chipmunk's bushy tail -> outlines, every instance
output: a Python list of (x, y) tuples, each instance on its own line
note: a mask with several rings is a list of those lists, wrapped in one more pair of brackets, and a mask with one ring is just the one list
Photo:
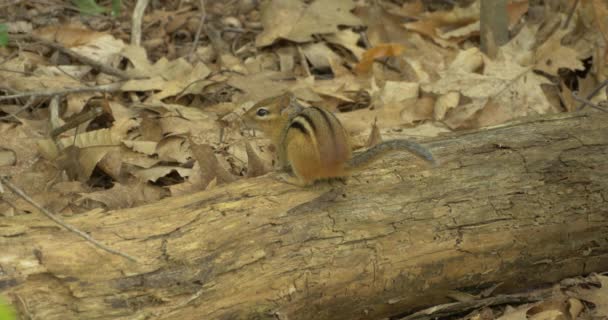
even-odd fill
[(415, 142), (406, 140), (388, 140), (380, 143), (360, 153), (356, 154), (349, 160), (348, 164), (350, 168), (357, 168), (368, 164), (383, 154), (392, 151), (407, 151), (428, 162), (435, 166), (437, 163), (431, 152), (421, 145)]

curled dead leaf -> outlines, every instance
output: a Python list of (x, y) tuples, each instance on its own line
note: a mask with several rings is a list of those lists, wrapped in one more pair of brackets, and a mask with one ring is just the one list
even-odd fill
[(375, 60), (377, 59), (389, 57), (396, 57), (401, 55), (405, 51), (405, 47), (403, 45), (395, 43), (387, 43), (383, 44), (380, 44), (364, 52), (361, 61), (355, 66), (355, 70), (357, 74), (362, 75), (369, 73)]

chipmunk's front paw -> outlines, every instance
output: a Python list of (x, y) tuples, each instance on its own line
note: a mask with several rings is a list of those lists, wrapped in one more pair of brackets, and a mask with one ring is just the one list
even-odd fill
[(300, 179), (291, 175), (291, 174), (282, 172), (284, 173), (279, 173), (276, 175), (276, 179), (282, 182), (286, 183), (300, 187), (305, 187), (311, 184)]

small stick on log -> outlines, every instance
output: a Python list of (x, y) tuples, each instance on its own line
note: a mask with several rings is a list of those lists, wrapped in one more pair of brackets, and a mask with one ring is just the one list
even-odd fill
[(64, 222), (52, 213), (38, 203), (19, 188), (4, 177), (0, 177), (0, 183), (4, 184), (9, 189), (16, 194), (35, 207), (51, 220), (59, 225), (81, 237), (95, 246), (99, 248), (112, 254), (114, 254), (135, 262), (137, 262), (137, 259), (127, 254), (120, 252), (105, 245), (94, 239), (90, 236), (77, 228)]
[(541, 301), (550, 297), (552, 292), (552, 288), (548, 288), (535, 291), (531, 293), (501, 295), (475, 300), (450, 303), (437, 305), (398, 319), (401, 320), (428, 320), (442, 318), (452, 316), (483, 307), (505, 304), (520, 304)]

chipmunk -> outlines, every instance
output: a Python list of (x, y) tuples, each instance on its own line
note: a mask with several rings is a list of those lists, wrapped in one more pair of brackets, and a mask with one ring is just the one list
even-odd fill
[(270, 139), (277, 149), (278, 164), (284, 169), (291, 169), (295, 177), (288, 178), (286, 182), (300, 186), (307, 186), (321, 179), (346, 177), (352, 171), (362, 167), (384, 153), (390, 151), (405, 150), (435, 165), (435, 160), (430, 152), (424, 147), (417, 143), (406, 140), (393, 140), (382, 142), (364, 151), (353, 156), (348, 134), (338, 119), (334, 114), (319, 107), (304, 107), (297, 103), (294, 96), (289, 93), (266, 99), (257, 103), (244, 113), (243, 120), (247, 126), (261, 131)]

